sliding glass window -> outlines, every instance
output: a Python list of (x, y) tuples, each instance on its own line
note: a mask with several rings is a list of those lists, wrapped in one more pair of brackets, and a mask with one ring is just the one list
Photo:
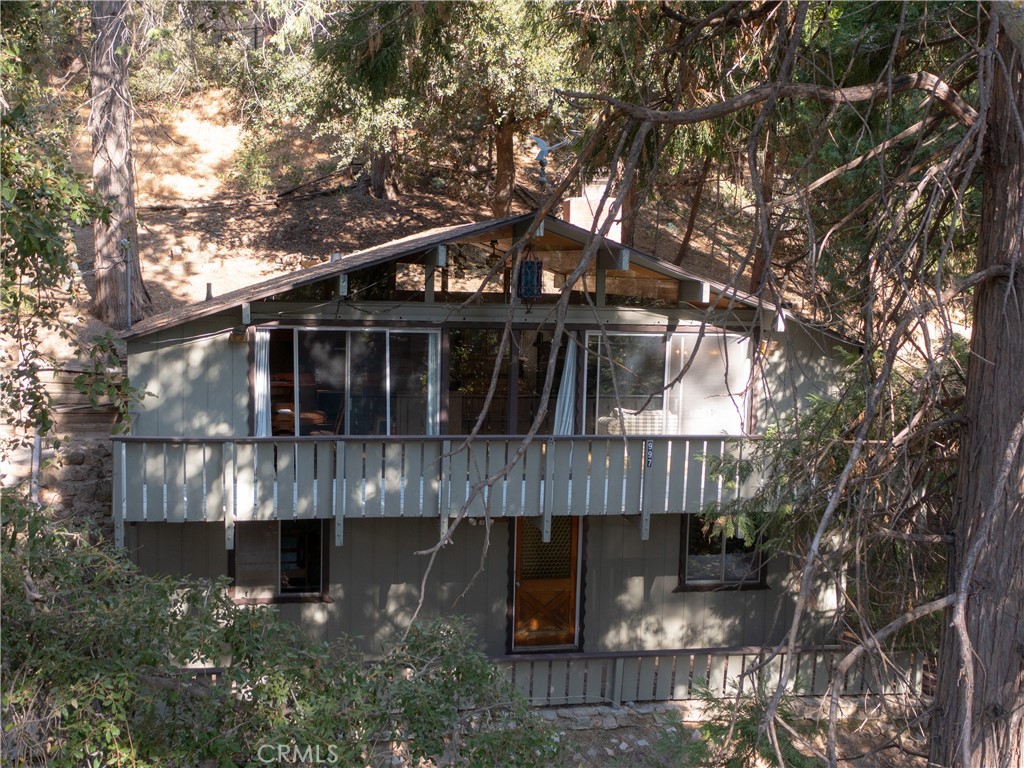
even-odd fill
[[(269, 407), (271, 431), (275, 435), (429, 435), (438, 433), (439, 394), (439, 334), (434, 331), (403, 331), (288, 328), (269, 330), (269, 369), (256, 368), (256, 377), (268, 376), (269, 403), (262, 405), (259, 397), (256, 403), (256, 422), (260, 423), (260, 407)], [(261, 382), (257, 380), (255, 390), (261, 392)]]

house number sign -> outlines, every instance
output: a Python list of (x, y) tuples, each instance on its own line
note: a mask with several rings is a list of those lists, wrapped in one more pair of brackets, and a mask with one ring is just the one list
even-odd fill
[(646, 461), (646, 467), (649, 468), (651, 467), (653, 462), (654, 444), (654, 440), (647, 440), (646, 443), (646, 449), (645, 453)]

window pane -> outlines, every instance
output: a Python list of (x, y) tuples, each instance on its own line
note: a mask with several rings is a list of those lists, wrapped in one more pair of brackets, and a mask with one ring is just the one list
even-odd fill
[(424, 435), (435, 433), (427, 424), (434, 410), (429, 408), (430, 380), (430, 345), (435, 342), (435, 335), (426, 333), (392, 333), (390, 337), (391, 412), (392, 434), (405, 435)]
[(666, 431), (664, 405), (665, 346), (660, 336), (591, 335), (588, 339), (587, 399), (587, 432), (618, 434), (624, 429), (627, 434), (660, 434)]
[(746, 341), (738, 342), (736, 337), (707, 333), (695, 349), (697, 335), (688, 336), (683, 363), (688, 362), (691, 354), (694, 358), (679, 387), (680, 407), (680, 434), (700, 435), (741, 434), (746, 422), (744, 390), (747, 385), (749, 372), (748, 345)]
[(280, 594), (320, 593), (322, 589), (321, 577), (322, 563), (322, 522), (318, 520), (306, 520), (302, 521), (281, 521), (280, 526)]
[(388, 435), (387, 360), (387, 338), (384, 332), (363, 331), (350, 333), (350, 410), (349, 415), (350, 425), (346, 433), (352, 435)]
[(687, 515), (686, 532), (685, 583), (692, 585), (731, 585), (761, 582), (760, 559), (754, 539), (738, 537), (735, 518), (720, 518), (717, 525), (712, 525), (701, 515)]
[[(484, 406), (502, 336), (502, 331), (478, 329), (458, 329), (451, 332), (449, 351), (449, 400), (448, 431), (452, 434), (469, 434)], [(508, 402), (510, 391), (508, 352), (507, 347), (498, 372), (497, 390), (482, 424), (481, 434), (507, 434), (510, 428), (508, 422)]]
[(760, 580), (759, 560), (754, 543), (737, 537), (726, 536), (725, 541), (724, 570), (724, 577), (726, 582), (755, 582)]
[(709, 530), (704, 518), (699, 515), (691, 514), (686, 516), (688, 523), (688, 529), (686, 563), (686, 582), (691, 584), (696, 583), (720, 583), (722, 579), (722, 532), (715, 533)]
[(341, 331), (299, 331), (299, 378), (300, 434), (344, 434), (345, 425), (346, 347), (346, 333)]
[[(517, 408), (517, 424), (513, 434), (527, 434), (538, 412), (541, 403), (543, 390), (548, 370), (552, 333), (545, 331), (522, 331), (517, 336), (518, 345), (517, 350), (519, 370)], [(556, 368), (545, 416), (539, 429), (539, 434), (551, 434), (553, 429), (555, 408), (565, 357), (565, 347), (564, 343), (559, 350), (555, 364)]]
[(270, 330), (269, 353), (269, 362), (271, 413), (271, 435), (291, 435), (295, 433), (294, 386), (294, 348), (293, 344), (294, 332), (290, 329)]
[(243, 522), (237, 524), (235, 530), (235, 598), (273, 598), (279, 581), (278, 560), (278, 524), (274, 522)]

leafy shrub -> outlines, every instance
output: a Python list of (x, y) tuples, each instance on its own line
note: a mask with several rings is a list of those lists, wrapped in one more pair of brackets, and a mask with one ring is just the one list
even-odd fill
[[(779, 764), (775, 750), (762, 725), (773, 691), (761, 677), (751, 691), (730, 697), (717, 696), (705, 685), (695, 686), (695, 692), (704, 705), (705, 719), (700, 729), (701, 740), (695, 744), (689, 754), (695, 765), (705, 768), (747, 768), (756, 764), (775, 766)], [(789, 768), (810, 768), (819, 764), (815, 760), (797, 750), (790, 735), (780, 733), (779, 745), (785, 765)], [(792, 708), (784, 697), (778, 711), (778, 717), (793, 727), (801, 737), (810, 741), (816, 728), (815, 724), (795, 717)]]
[[(535, 765), (547, 762), (554, 744), (541, 721), (487, 661), (466, 625), (443, 621), (412, 629), (407, 640), (394, 646), (371, 668), (349, 646), (318, 643), (268, 608), (236, 607), (227, 596), (224, 581), (207, 582), (143, 576), (127, 558), (86, 531), (75, 531), (55, 522), (14, 492), (3, 490), (0, 532), (3, 635), (0, 639), (3, 731), (0, 752), (5, 763), (63, 766), (132, 766), (259, 765), (268, 762), (327, 762), (337, 765), (392, 765), (395, 755), (465, 766)], [(216, 667), (216, 674), (195, 669)]]

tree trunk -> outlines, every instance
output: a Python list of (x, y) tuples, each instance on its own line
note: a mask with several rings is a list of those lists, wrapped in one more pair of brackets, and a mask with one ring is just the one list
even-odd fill
[(638, 210), (637, 200), (639, 199), (636, 188), (635, 174), (633, 179), (622, 178), (621, 183), (629, 185), (620, 210), (621, 219), (619, 241), (624, 245), (632, 247), (634, 243)]
[[(940, 648), (936, 712), (932, 715), (930, 765), (951, 768), (1014, 768), (1024, 765), (1024, 547), (1021, 543), (1021, 524), (1024, 520), (1024, 453), (1019, 434), (1024, 418), (1024, 258), (1021, 229), (1024, 224), (1024, 146), (1018, 121), (1024, 112), (1021, 56), (1003, 34), (998, 47), (1011, 79), (1008, 83), (1001, 66), (996, 62), (984, 152), (981, 228), (977, 269), (1012, 265), (1012, 286), (1006, 277), (982, 283), (976, 288), (973, 327), (958, 480), (952, 517), (956, 541), (950, 572), (954, 589), (966, 567), (969, 574), (964, 625), (971, 644), (965, 653), (950, 614)], [(969, 657), (974, 687), (961, 658)]]
[(394, 161), (397, 151), (398, 142), (396, 130), (392, 128), (386, 148), (375, 151), (370, 155), (369, 192), (378, 199), (390, 199), (397, 197), (398, 189), (394, 174)]
[(143, 282), (139, 263), (131, 143), (132, 110), (127, 77), (128, 35), (124, 19), (125, 0), (93, 0), (91, 6), (93, 35), (90, 83), (92, 98), (90, 117), (93, 157), (93, 179), (95, 191), (111, 209), (109, 221), (94, 221), (94, 263), (96, 282), (93, 311), (98, 318), (114, 328), (122, 329), (152, 313), (152, 302)]
[(515, 168), (514, 145), (515, 126), (513, 120), (506, 117), (497, 128), (495, 143), (496, 165), (494, 193), (491, 200), (492, 215), (497, 218), (509, 215), (511, 208), (512, 192), (515, 181)]
[(707, 178), (711, 162), (711, 153), (706, 152), (693, 198), (685, 232), (674, 260), (675, 265), (683, 265), (689, 253), (689, 246)]
[(387, 199), (391, 197), (390, 191), (393, 166), (390, 149), (371, 155), (370, 164), (369, 190), (372, 195), (380, 199)]

